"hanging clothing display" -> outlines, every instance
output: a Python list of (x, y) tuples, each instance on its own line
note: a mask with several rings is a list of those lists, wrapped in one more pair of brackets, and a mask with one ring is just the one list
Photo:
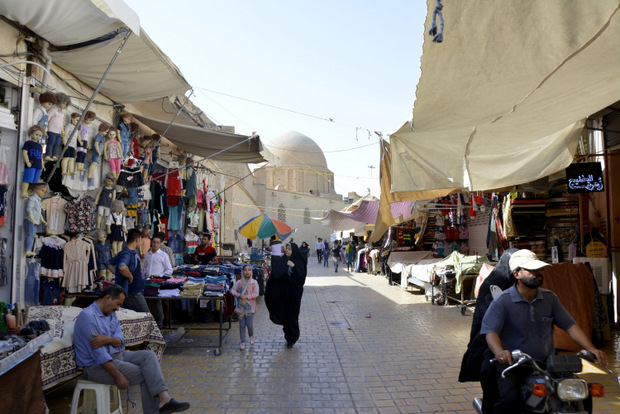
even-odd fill
[(64, 233), (65, 229), (66, 216), (65, 207), (67, 201), (60, 197), (60, 193), (50, 198), (44, 199), (42, 202), (42, 209), (46, 212), (47, 224), (47, 233), (55, 235), (59, 235)]
[(96, 217), (93, 198), (89, 196), (76, 199), (65, 204), (64, 210), (67, 216), (65, 223), (65, 231), (72, 233), (81, 233), (93, 230), (96, 226)]
[(78, 237), (64, 244), (64, 278), (61, 285), (70, 293), (77, 293), (89, 288), (95, 278), (92, 273), (95, 269), (95, 265), (96, 261), (93, 243), (85, 238)]
[(39, 256), (41, 259), (41, 266), (40, 273), (42, 276), (54, 278), (59, 278), (64, 276), (64, 252), (63, 247), (66, 243), (66, 240), (56, 236), (49, 237), (46, 237), (41, 240), (42, 246), (39, 252)]
[(127, 188), (134, 188), (141, 187), (144, 183), (144, 179), (140, 167), (136, 167), (122, 166), (117, 182), (117, 184)]

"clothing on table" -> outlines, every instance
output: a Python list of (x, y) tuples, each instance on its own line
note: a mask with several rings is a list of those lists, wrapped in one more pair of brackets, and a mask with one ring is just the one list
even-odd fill
[(63, 248), (64, 252), (63, 265), (64, 263), (64, 277), (61, 285), (70, 293), (78, 293), (90, 287), (94, 279), (92, 273), (95, 269), (96, 262), (93, 243), (85, 238), (76, 238), (64, 244)]
[(58, 195), (43, 200), (41, 204), (43, 209), (46, 213), (47, 220), (47, 233), (57, 235), (64, 234), (66, 218), (67, 216), (64, 208), (67, 203), (68, 202)]
[(106, 223), (106, 226), (110, 226), (110, 240), (113, 241), (121, 241), (119, 242), (125, 241), (125, 235), (123, 231), (124, 226), (126, 229), (125, 217), (123, 213), (113, 213), (108, 216)]

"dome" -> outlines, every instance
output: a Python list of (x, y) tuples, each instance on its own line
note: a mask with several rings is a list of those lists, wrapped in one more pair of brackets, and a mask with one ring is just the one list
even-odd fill
[(271, 139), (266, 145), (268, 150), (280, 158), (281, 166), (291, 166), (306, 165), (327, 170), (327, 163), (322, 150), (312, 139), (307, 136), (295, 131), (289, 131)]

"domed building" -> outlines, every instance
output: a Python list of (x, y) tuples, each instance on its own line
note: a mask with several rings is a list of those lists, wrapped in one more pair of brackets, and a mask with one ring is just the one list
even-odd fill
[(284, 191), (302, 193), (317, 196), (342, 199), (343, 198), (335, 193), (334, 184), (334, 174), (328, 168), (325, 157), (321, 149), (311, 138), (296, 131), (289, 131), (272, 139), (265, 145), (269, 151), (279, 158), (280, 162), (279, 166), (268, 165), (265, 169), (265, 188)]

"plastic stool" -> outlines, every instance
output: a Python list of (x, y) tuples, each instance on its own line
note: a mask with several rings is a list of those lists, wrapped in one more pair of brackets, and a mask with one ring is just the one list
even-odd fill
[[(78, 379), (73, 395), (70, 414), (75, 414), (82, 413), (86, 414), (95, 412), (96, 407), (97, 414), (122, 414), (122, 409), (120, 391), (115, 385), (97, 383), (82, 379)], [(81, 390), (84, 390), (84, 395), (82, 407), (78, 408)], [(111, 412), (110, 405), (111, 403), (118, 408)], [(94, 392), (95, 402), (92, 398)]]

